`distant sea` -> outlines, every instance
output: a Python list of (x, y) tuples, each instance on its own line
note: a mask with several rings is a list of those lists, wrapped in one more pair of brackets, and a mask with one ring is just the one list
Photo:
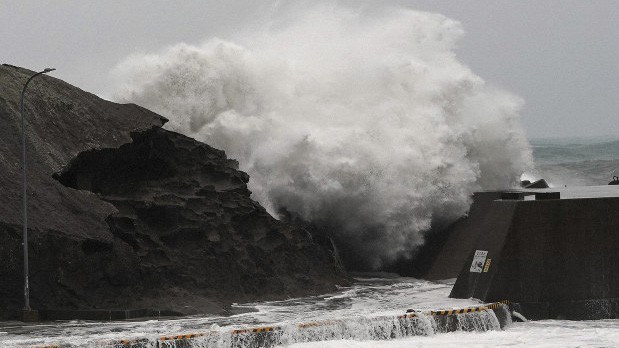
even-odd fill
[(563, 186), (604, 185), (608, 184), (614, 176), (619, 176), (619, 136), (612, 137), (566, 138), (544, 138), (530, 139), (536, 167), (534, 171), (525, 174), (522, 179), (535, 180), (543, 178), (553, 187)]

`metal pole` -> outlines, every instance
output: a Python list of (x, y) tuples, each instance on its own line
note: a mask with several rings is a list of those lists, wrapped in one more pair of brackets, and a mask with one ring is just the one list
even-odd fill
[(55, 70), (52, 68), (47, 68), (33, 75), (28, 79), (22, 90), (20, 101), (21, 124), (22, 132), (22, 164), (23, 186), (23, 232), (23, 242), (24, 264), (24, 310), (29, 311), (31, 310), (29, 299), (29, 277), (28, 272), (29, 268), (28, 263), (28, 245), (27, 222), (27, 204), (26, 181), (26, 145), (24, 109), (24, 96), (27, 87), (31, 80), (38, 76)]

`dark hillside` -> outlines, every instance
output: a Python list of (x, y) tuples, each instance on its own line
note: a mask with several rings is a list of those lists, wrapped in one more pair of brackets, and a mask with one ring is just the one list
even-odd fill
[[(190, 313), (219, 311), (231, 302), (292, 296), (329, 291), (337, 284), (345, 284), (349, 280), (338, 267), (328, 243), (315, 238), (303, 228), (275, 220), (251, 197), (247, 187), (248, 175), (238, 170), (236, 161), (227, 159), (224, 152), (179, 134), (162, 129), (165, 118), (136, 105), (121, 105), (106, 101), (52, 77), (43, 75), (29, 85), (25, 103), (27, 132), (31, 294), (31, 303), (34, 309), (155, 308)], [(0, 146), (0, 275), (0, 317), (22, 307), (21, 160), (19, 97), (24, 83), (33, 72), (3, 64), (0, 68)]]

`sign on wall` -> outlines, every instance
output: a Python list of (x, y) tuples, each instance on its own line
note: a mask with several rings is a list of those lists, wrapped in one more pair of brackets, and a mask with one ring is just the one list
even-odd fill
[(481, 273), (482, 273), (483, 268), (488, 254), (488, 251), (482, 250), (476, 250), (474, 256), (470, 269), (470, 272)]

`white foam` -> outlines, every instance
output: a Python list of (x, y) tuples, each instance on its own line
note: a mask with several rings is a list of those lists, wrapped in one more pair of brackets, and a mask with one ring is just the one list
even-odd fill
[(370, 347), (377, 348), (442, 347), (619, 347), (619, 320), (583, 321), (573, 321), (547, 320), (523, 323), (515, 323), (503, 331), (471, 332), (455, 332), (429, 336), (419, 336), (387, 341), (365, 341), (343, 340), (294, 344), (284, 346), (291, 348), (362, 348)]
[(226, 151), (251, 176), (250, 187), (254, 197), (276, 215), (280, 208), (286, 208), (334, 233), (344, 253), (359, 267), (376, 268), (399, 257), (408, 257), (423, 241), (423, 234), (435, 220), (453, 220), (467, 211), (472, 191), (508, 187), (518, 183), (520, 175), (531, 165), (530, 150), (519, 121), (520, 98), (489, 86), (455, 58), (454, 48), (463, 31), (459, 23), (441, 15), (396, 8), (370, 14), (335, 5), (304, 3), (303, 7), (273, 19), (275, 24), (242, 36), (234, 42), (210, 38), (201, 45), (177, 44), (156, 53), (129, 57), (114, 71), (120, 81), (116, 99), (138, 103), (170, 118), (168, 128), (189, 135)]
[[(240, 328), (262, 325), (277, 325), (291, 328), (298, 323), (325, 320), (347, 320), (346, 325), (329, 329), (340, 338), (370, 339), (372, 325), (371, 318), (402, 315), (408, 307), (420, 310), (441, 309), (451, 307), (465, 307), (475, 305), (479, 301), (460, 299), (449, 299), (448, 295), (453, 283), (442, 284), (407, 278), (361, 280), (353, 286), (333, 294), (285, 300), (243, 304), (239, 306), (257, 308), (257, 312), (244, 313), (228, 317), (209, 317), (199, 316), (186, 318), (137, 321), (96, 322), (86, 321), (76, 321), (39, 324), (26, 324), (14, 322), (0, 323), (0, 331), (8, 333), (0, 336), (0, 347), (18, 347), (47, 344), (71, 344), (78, 347), (89, 347), (113, 340), (146, 338), (154, 342), (161, 336), (189, 333), (203, 333), (213, 331), (219, 334), (208, 339), (224, 347), (232, 338), (229, 334), (233, 328)], [(304, 332), (288, 330), (288, 337), (302, 340)], [(375, 324), (377, 328), (382, 327), (379, 319)], [(361, 325), (369, 319), (370, 324)], [(321, 331), (326, 336), (330, 331)]]
[[(457, 324), (460, 330), (475, 330), (479, 332), (438, 333), (435, 318), (422, 314), (424, 310), (471, 307), (480, 303), (476, 300), (456, 299), (447, 298), (454, 282), (436, 283), (404, 278), (361, 280), (354, 287), (329, 295), (242, 305), (258, 308), (259, 312), (244, 313), (229, 317), (196, 317), (141, 321), (91, 322), (80, 321), (31, 324), (0, 322), (0, 347), (28, 347), (36, 345), (67, 343), (74, 347), (109, 347), (112, 340), (147, 338), (153, 346), (159, 337), (191, 333), (205, 333), (209, 335), (192, 341), (193, 347), (230, 347), (231, 342), (236, 342), (238, 347), (243, 347), (242, 341), (252, 342), (252, 335), (232, 337), (231, 329), (271, 325), (285, 328), (279, 333), (281, 341), (295, 348), (338, 347), (379, 347), (392, 348), (416, 346), (473, 346), (482, 347), (505, 346), (553, 346), (557, 347), (582, 346), (607, 347), (618, 346), (619, 334), (619, 320), (577, 321), (565, 321), (549, 320), (511, 324), (503, 331), (499, 331), (498, 322), (492, 311), (463, 314), (459, 315)], [(418, 316), (411, 325), (394, 319), (409, 308), (418, 310)], [(328, 324), (299, 330), (298, 323), (320, 322)], [(403, 338), (412, 334), (423, 335), (418, 337)], [(300, 343), (317, 340), (328, 340), (323, 342)]]

